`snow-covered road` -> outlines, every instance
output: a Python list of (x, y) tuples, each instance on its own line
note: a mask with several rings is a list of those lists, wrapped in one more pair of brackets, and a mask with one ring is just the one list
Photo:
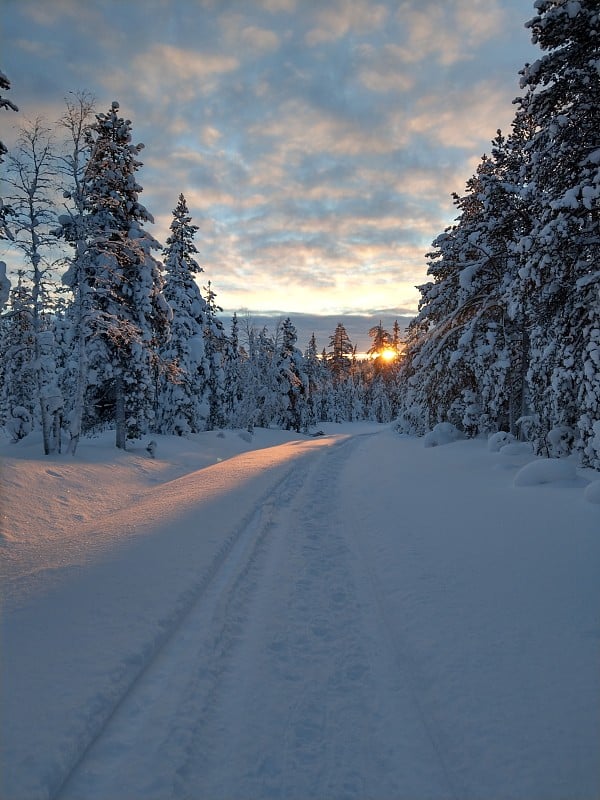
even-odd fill
[[(5, 678), (7, 713), (14, 726), (8, 745), (6, 800), (49, 797), (70, 800), (305, 798), (514, 799), (598, 796), (596, 757), (600, 741), (598, 656), (600, 639), (598, 508), (581, 502), (575, 487), (536, 493), (513, 488), (511, 468), (471, 441), (426, 451), (420, 443), (383, 431), (289, 443), (245, 454), (161, 486), (140, 499), (134, 522), (121, 511), (96, 526), (105, 545), (101, 557), (58, 568), (7, 615), (5, 638), (16, 654)], [(131, 528), (124, 545), (109, 544), (126, 518)]]
[(314, 452), (283, 479), (256, 512), (164, 648), (132, 689), (61, 792), (60, 798), (210, 798), (451, 797), (456, 795), (431, 725), (412, 690), (410, 675), (385, 621), (366, 566), (355, 546), (355, 526), (338, 490), (344, 467), (361, 440), (354, 438)]

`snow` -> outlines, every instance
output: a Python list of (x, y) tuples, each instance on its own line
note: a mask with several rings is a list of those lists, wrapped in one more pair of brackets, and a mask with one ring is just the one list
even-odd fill
[[(598, 483), (598, 473), (588, 469), (558, 483), (515, 487), (525, 453), (513, 462), (481, 440), (455, 441), (433, 449), (382, 424), (320, 425), (326, 435), (313, 437), (272, 430), (210, 432), (185, 438), (156, 436), (155, 458), (149, 458), (144, 440), (124, 454), (111, 447), (114, 433), (81, 442), (76, 455), (41, 457), (37, 437), (1, 444), (3, 633), (3, 730), (0, 795), (7, 799), (270, 798), (553, 798), (598, 796), (599, 703), (600, 507), (586, 497)], [(575, 469), (569, 459), (536, 459), (529, 450), (529, 470)]]
[(434, 447), (448, 444), (455, 441), (463, 436), (458, 429), (452, 424), (448, 422), (442, 422), (435, 425), (432, 431), (429, 431), (424, 437), (423, 441), (425, 448)]
[(585, 490), (584, 495), (587, 500), (592, 503), (600, 504), (600, 479), (590, 482)]
[(573, 482), (577, 481), (577, 477), (575, 464), (569, 459), (550, 458), (552, 459), (542, 459), (534, 461), (522, 467), (516, 475), (514, 481), (515, 486), (532, 486), (557, 483), (561, 485), (564, 481)]
[(516, 441), (515, 436), (509, 432), (499, 431), (488, 437), (488, 450), (491, 452), (499, 452), (502, 448), (511, 444)]

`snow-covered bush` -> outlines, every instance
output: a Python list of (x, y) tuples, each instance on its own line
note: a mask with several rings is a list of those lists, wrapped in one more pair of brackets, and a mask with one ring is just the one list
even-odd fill
[(546, 437), (548, 445), (549, 455), (554, 458), (560, 458), (568, 456), (572, 451), (574, 439), (574, 431), (568, 426), (561, 425), (555, 427), (549, 431)]
[(24, 406), (14, 406), (11, 411), (11, 415), (6, 421), (6, 427), (12, 437), (12, 441), (16, 443), (30, 433), (32, 429), (32, 418), (30, 413)]
[(499, 431), (489, 436), (487, 445), (490, 452), (499, 452), (503, 447), (516, 441), (515, 436), (509, 432)]
[(424, 438), (424, 447), (433, 447), (448, 444), (462, 438), (462, 434), (452, 423), (446, 422), (436, 424), (433, 430), (427, 433)]

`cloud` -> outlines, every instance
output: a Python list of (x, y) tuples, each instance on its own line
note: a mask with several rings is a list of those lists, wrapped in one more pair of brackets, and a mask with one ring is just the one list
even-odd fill
[(489, 137), (484, 146), (486, 150), (498, 127), (507, 127), (515, 112), (510, 105), (509, 94), (493, 80), (478, 81), (468, 88), (459, 89), (441, 94), (434, 94), (421, 98), (417, 103), (414, 116), (408, 121), (409, 130), (416, 135), (426, 135), (430, 141), (446, 147), (454, 147), (472, 151), (482, 142), (482, 138), (486, 131)]
[(388, 8), (382, 4), (371, 3), (366, 0), (337, 0), (337, 2), (328, 3), (316, 13), (314, 26), (307, 33), (305, 37), (306, 44), (311, 47), (337, 40), (351, 32), (361, 34), (369, 33), (381, 27), (384, 23), (388, 15)]
[(148, 49), (133, 58), (133, 68), (142, 78), (141, 91), (148, 97), (154, 97), (166, 88), (178, 98), (185, 100), (201, 95), (206, 95), (214, 91), (221, 76), (236, 71), (240, 65), (238, 57), (227, 54), (201, 52), (161, 43), (151, 45)]
[(70, 89), (87, 88), (98, 97), (101, 112), (116, 98), (125, 116), (132, 118), (134, 141), (143, 141), (142, 200), (157, 220), (152, 233), (164, 242), (179, 193), (185, 193), (198, 234), (199, 258), (223, 305), (320, 310), (385, 307), (389, 302), (415, 310), (418, 296), (413, 284), (424, 282), (429, 244), (455, 216), (450, 193), (461, 190), (498, 127), (506, 128), (512, 117), (517, 70), (525, 60), (527, 33), (522, 30), (522, 0), (326, 0), (191, 0), (182, 3), (169, 0), (101, 0), (81, 4), (80, 0), (18, 0), (3, 7), (4, 69), (13, 82), (11, 97), (22, 110), (13, 120), (1, 115), (2, 138), (10, 144), (10, 126), (44, 109), (52, 121), (62, 113), (62, 99)]
[(280, 37), (275, 31), (255, 24), (249, 24), (246, 16), (242, 13), (226, 12), (219, 15), (218, 22), (223, 44), (244, 57), (258, 58), (262, 55), (272, 53), (278, 50), (280, 46)]
[(297, 4), (296, 0), (259, 0), (258, 6), (267, 11), (273, 13), (283, 12), (292, 13), (296, 8)]
[(501, 27), (502, 15), (494, 0), (455, 0), (451, 3), (424, 2), (415, 7), (415, 0), (407, 0), (400, 5), (395, 13), (403, 34), (403, 43), (392, 50), (401, 62), (408, 63), (416, 63), (431, 59), (444, 66), (449, 66), (461, 61), (473, 59), (476, 52), (485, 41), (497, 35)]

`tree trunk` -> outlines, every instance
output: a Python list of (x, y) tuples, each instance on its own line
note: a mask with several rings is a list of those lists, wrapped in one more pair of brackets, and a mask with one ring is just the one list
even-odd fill
[(78, 337), (78, 371), (76, 393), (74, 405), (69, 422), (70, 441), (69, 446), (69, 452), (73, 455), (75, 455), (81, 432), (84, 405), (85, 393), (87, 386), (87, 353), (86, 349), (85, 334), (80, 323), (80, 327)]
[(115, 379), (115, 413), (116, 435), (116, 439), (115, 443), (117, 448), (124, 450), (126, 449), (126, 429), (125, 406), (124, 384), (122, 375), (119, 373)]

